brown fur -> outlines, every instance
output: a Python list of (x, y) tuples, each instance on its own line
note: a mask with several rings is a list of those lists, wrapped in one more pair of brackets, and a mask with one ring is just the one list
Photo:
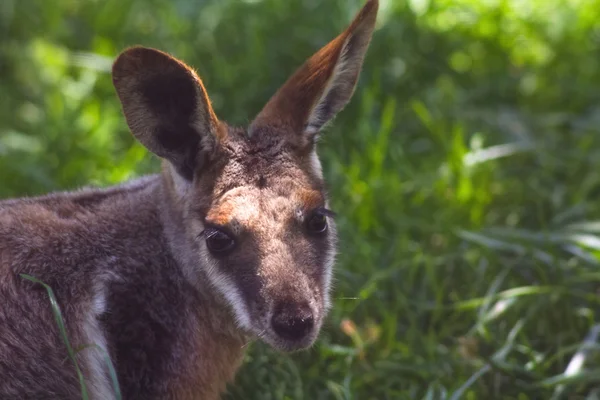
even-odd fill
[[(336, 243), (335, 225), (327, 208), (325, 186), (313, 143), (315, 133), (350, 99), (373, 29), (378, 1), (370, 0), (347, 30), (313, 57), (280, 89), (247, 130), (231, 127), (217, 119), (199, 76), (183, 63), (158, 50), (136, 47), (123, 52), (113, 66), (113, 79), (128, 124), (136, 138), (164, 161), (162, 173), (105, 190), (88, 190), (0, 202), (0, 394), (0, 398), (80, 399), (79, 381), (56, 324), (45, 289), (22, 278), (20, 274), (29, 274), (51, 286), (60, 305), (73, 349), (93, 343), (107, 350), (116, 370), (124, 399), (217, 399), (241, 363), (244, 345), (256, 337), (285, 352), (302, 349), (314, 344), (328, 310), (331, 273)], [(110, 399), (113, 393), (101, 352), (89, 347), (76, 355), (92, 399)], [(227, 253), (220, 253), (209, 245), (215, 232), (235, 240)]]

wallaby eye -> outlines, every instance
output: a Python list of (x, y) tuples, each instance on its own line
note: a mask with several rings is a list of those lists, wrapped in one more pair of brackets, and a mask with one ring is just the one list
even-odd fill
[(316, 212), (307, 220), (307, 227), (310, 233), (316, 234), (320, 234), (324, 233), (327, 229), (328, 225), (327, 223), (327, 219), (325, 214), (321, 212)]
[(231, 251), (235, 245), (235, 241), (230, 235), (223, 231), (215, 228), (208, 228), (205, 232), (206, 243), (208, 248), (210, 252), (216, 255), (222, 255), (226, 253)]

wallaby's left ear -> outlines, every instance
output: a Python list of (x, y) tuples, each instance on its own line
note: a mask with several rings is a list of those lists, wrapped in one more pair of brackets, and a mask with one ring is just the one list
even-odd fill
[[(264, 129), (272, 132), (272, 128), (294, 135), (296, 140), (300, 137), (312, 142), (313, 138), (328, 121), (347, 104), (353, 94), (374, 29), (378, 8), (378, 0), (368, 0), (347, 29), (306, 61), (269, 101), (250, 126), (249, 135), (259, 134)], [(307, 143), (304, 139), (299, 143)]]

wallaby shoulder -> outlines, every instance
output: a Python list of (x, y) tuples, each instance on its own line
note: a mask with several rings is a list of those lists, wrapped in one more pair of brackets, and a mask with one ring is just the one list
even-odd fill
[[(91, 280), (96, 274), (111, 272), (111, 261), (123, 257), (131, 258), (131, 252), (142, 251), (139, 247), (147, 242), (139, 240), (140, 233), (155, 231), (161, 227), (154, 197), (159, 195), (160, 181), (158, 176), (149, 176), (124, 185), (103, 189), (87, 189), (73, 192), (55, 193), (44, 196), (0, 201), (0, 253), (3, 257), (0, 274), (28, 273), (41, 280), (48, 279), (58, 284), (69, 284), (69, 276), (81, 283), (84, 276)], [(155, 250), (147, 245), (147, 250)]]
[[(42, 288), (23, 279), (19, 274), (31, 275), (52, 287), (63, 313), (69, 338), (74, 349), (94, 343), (107, 350), (115, 364), (124, 398), (189, 398), (200, 395), (204, 398), (214, 397), (232, 377), (233, 367), (240, 363), (242, 342), (239, 334), (232, 334), (226, 315), (215, 315), (212, 296), (193, 288), (186, 280), (165, 239), (159, 207), (162, 187), (160, 176), (152, 176), (117, 187), (99, 190), (87, 190), (0, 202), (0, 294), (3, 304), (0, 314), (0, 363), (0, 376), (16, 374), (15, 378), (0, 384), (0, 399), (15, 396), (54, 398), (81, 398), (77, 377), (54, 319), (47, 294)], [(113, 398), (103, 354), (95, 349), (85, 349), (78, 358), (92, 398)]]
[[(73, 362), (69, 359), (66, 347), (53, 314), (49, 297), (42, 286), (28, 281), (20, 274), (27, 274), (49, 285), (53, 290), (64, 318), (66, 332), (73, 347), (94, 343), (106, 349), (111, 347), (100, 318), (106, 311), (110, 296), (109, 280), (126, 277), (125, 270), (131, 267), (128, 261), (139, 246), (132, 245), (134, 228), (142, 220), (145, 225), (154, 223), (141, 215), (145, 212), (136, 193), (150, 190), (156, 178), (147, 178), (132, 184), (106, 189), (89, 189), (68, 193), (55, 193), (43, 196), (0, 201), (0, 297), (3, 303), (0, 312), (0, 376), (12, 376), (0, 383), (0, 398), (82, 398)], [(77, 356), (92, 398), (110, 398), (110, 390), (101, 355), (94, 350), (84, 350)], [(146, 214), (153, 215), (152, 208), (146, 207)], [(135, 206), (137, 213), (130, 213)]]

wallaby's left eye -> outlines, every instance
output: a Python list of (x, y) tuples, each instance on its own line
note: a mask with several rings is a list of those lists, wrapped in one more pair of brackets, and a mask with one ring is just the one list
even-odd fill
[(324, 233), (327, 229), (328, 225), (326, 216), (320, 212), (316, 212), (308, 219), (307, 223), (307, 227), (310, 232), (314, 234), (319, 234)]
[(228, 252), (232, 250), (235, 245), (234, 239), (225, 232), (221, 230), (213, 228), (209, 228), (205, 233), (207, 247), (212, 254), (219, 255), (223, 255)]

